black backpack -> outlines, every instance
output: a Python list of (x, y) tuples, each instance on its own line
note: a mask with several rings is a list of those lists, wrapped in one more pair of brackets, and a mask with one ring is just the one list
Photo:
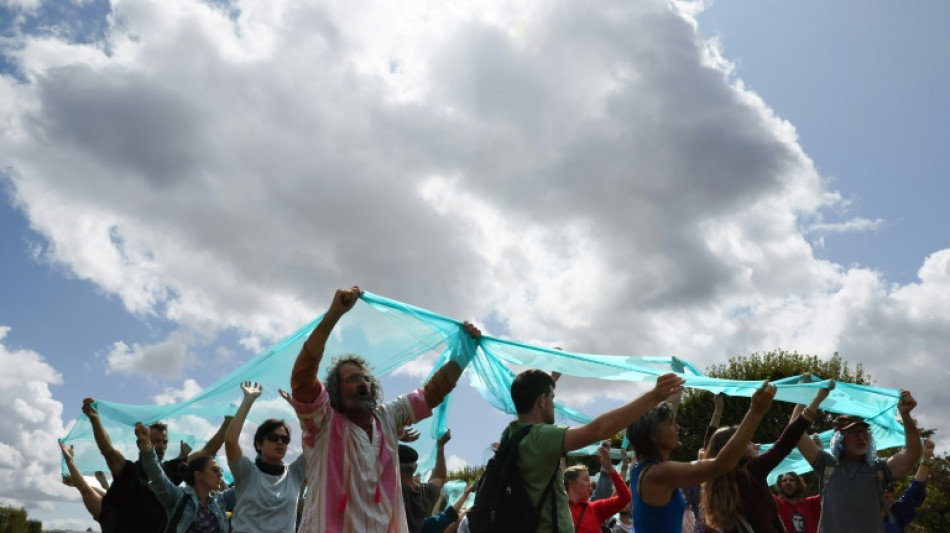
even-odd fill
[[(521, 429), (514, 435), (502, 441), (493, 458), (489, 460), (476, 492), (474, 504), (467, 514), (470, 532), (477, 533), (534, 532), (538, 525), (541, 507), (550, 492), (561, 464), (556, 463), (554, 471), (539, 500), (539, 509), (534, 507), (525, 487), (518, 465), (520, 441), (529, 433), (533, 426), (530, 425)], [(551, 507), (553, 531), (557, 533), (556, 495), (551, 500)]]

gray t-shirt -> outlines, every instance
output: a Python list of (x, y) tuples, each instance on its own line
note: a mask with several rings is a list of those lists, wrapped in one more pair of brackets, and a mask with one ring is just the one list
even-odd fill
[(418, 488), (420, 490), (413, 490), (403, 482), (402, 487), (403, 499), (406, 511), (407, 522), (410, 533), (418, 533), (422, 528), (423, 520), (433, 514), (433, 507), (439, 496), (441, 489), (435, 485), (430, 483), (421, 483)]
[(294, 533), (296, 525), (297, 498), (306, 473), (306, 457), (302, 454), (289, 465), (281, 476), (268, 475), (260, 471), (252, 460), (244, 456), (228, 463), (234, 477), (237, 500), (231, 522), (233, 533), (258, 533), (263, 531), (278, 533)]
[(882, 503), (881, 496), (882, 485), (894, 480), (884, 459), (878, 458), (872, 467), (865, 461), (851, 461), (843, 458), (840, 462), (827, 452), (821, 451), (812, 466), (819, 479), (819, 487), (822, 497), (822, 508), (818, 529), (818, 533), (848, 533), (852, 532), (873, 533), (883, 533), (884, 529), (881, 514)]

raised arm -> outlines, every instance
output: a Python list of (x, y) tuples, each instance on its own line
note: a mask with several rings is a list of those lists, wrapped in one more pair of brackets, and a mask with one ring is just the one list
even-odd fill
[(150, 440), (149, 431), (141, 422), (136, 422), (135, 433), (140, 454), (141, 465), (149, 481), (149, 487), (166, 509), (173, 508), (178, 502), (183, 490), (172, 483), (164, 473), (159, 462)]
[(789, 455), (801, 438), (808, 438), (806, 431), (811, 423), (817, 418), (817, 411), (822, 401), (827, 398), (836, 383), (832, 381), (829, 388), (820, 388), (813, 399), (800, 415), (792, 417), (780, 436), (769, 450), (751, 459), (746, 465), (750, 474), (764, 482), (770, 472)]
[(462, 507), (467, 500), (471, 492), (476, 485), (477, 481), (475, 482), (468, 483), (460, 496), (452, 506), (455, 510), (457, 514), (460, 512)]
[(241, 389), (244, 395), (243, 399), (225, 433), (224, 439), (226, 454), (228, 461), (234, 461), (238, 459), (242, 456), (242, 452), (239, 442), (239, 438), (248, 413), (256, 398), (260, 396), (262, 392), (262, 387), (256, 382), (245, 381), (241, 385)]
[(914, 477), (915, 480), (922, 483), (926, 483), (929, 477), (930, 469), (932, 465), (935, 447), (934, 443), (930, 438), (925, 438), (923, 445), (923, 453), (922, 460)]
[[(440, 405), (443, 400), (454, 388), (458, 380), (462, 373), (462, 368), (454, 361), (449, 361), (437, 370), (423, 387), (423, 392), (426, 403), (429, 409), (433, 409)], [(463, 325), (463, 330), (471, 337), (476, 340), (480, 338), (481, 334), (480, 330), (472, 323), (465, 321)]]
[(112, 475), (113, 479), (117, 478), (124, 466), (126, 460), (122, 454), (117, 450), (113, 446), (110, 438), (103, 426), (98, 413), (93, 406), (94, 398), (84, 398), (83, 403), (82, 410), (89, 420), (92, 427), (95, 440), (100, 452), (106, 461), (108, 467)]
[(562, 450), (566, 452), (581, 448), (595, 442), (608, 439), (632, 423), (659, 403), (672, 395), (682, 391), (684, 380), (675, 374), (669, 373), (659, 377), (654, 388), (641, 396), (625, 405), (604, 413), (586, 424), (566, 430), (563, 441)]
[(719, 393), (714, 396), (714, 411), (704, 435), (703, 448), (702, 452), (708, 447), (710, 439), (715, 432), (719, 428), (721, 421), (721, 417), (724, 410), (724, 400), (725, 396), (723, 393)]
[[(807, 407), (797, 404), (794, 408), (790, 420), (794, 420), (797, 416), (801, 415), (810, 422), (814, 422), (817, 417), (819, 407), (821, 403), (835, 386), (833, 381), (828, 389), (820, 389), (813, 400)], [(798, 450), (809, 464), (813, 464), (821, 451), (821, 448), (804, 432), (798, 440), (796, 445)], [(810, 372), (803, 375), (806, 382), (810, 382), (812, 378)]]
[(598, 520), (602, 522), (615, 514), (625, 507), (631, 500), (631, 492), (621, 476), (615, 470), (610, 460), (609, 449), (602, 446), (599, 450), (602, 468), (598, 485), (602, 478), (608, 478), (611, 482), (616, 493), (613, 497), (609, 492), (605, 498), (590, 501), (591, 510), (597, 513)]
[(658, 492), (665, 495), (677, 487), (694, 486), (728, 472), (734, 468), (743, 454), (757, 427), (770, 407), (776, 391), (774, 386), (767, 384), (753, 394), (750, 407), (736, 431), (715, 458), (687, 462), (665, 461), (650, 469), (644, 483), (644, 492), (648, 491), (651, 486), (660, 489)]
[(451, 438), (451, 433), (449, 429), (437, 442), (436, 458), (435, 465), (428, 481), (431, 484), (435, 486), (441, 491), (447, 475), (447, 470), (445, 454), (445, 445)]
[(61, 441), (60, 444), (61, 451), (70, 475), (63, 475), (63, 483), (74, 487), (79, 490), (85, 507), (94, 519), (98, 519), (101, 513), (102, 504), (101, 504), (104, 492), (88, 484), (81, 472), (75, 464), (73, 460), (74, 451), (72, 446), (67, 448)]
[(210, 457), (213, 457), (217, 454), (224, 442), (225, 433), (233, 417), (229, 415), (224, 417), (223, 421), (214, 435), (206, 443), (202, 449), (186, 455), (188, 462), (202, 455)]
[(907, 475), (920, 458), (923, 450), (919, 433), (910, 411), (918, 404), (909, 391), (902, 390), (898, 408), (904, 427), (905, 437), (905, 447), (887, 460), (887, 465), (890, 472), (895, 479), (899, 479)]
[(599, 477), (594, 489), (589, 498), (589, 502), (598, 501), (610, 497), (613, 485), (612, 481), (610, 478), (610, 473), (615, 471), (610, 457), (611, 441), (604, 441), (597, 451), (601, 467)]
[(357, 285), (350, 288), (337, 290), (330, 306), (319, 323), (304, 343), (293, 367), (291, 378), (291, 391), (294, 399), (302, 403), (312, 403), (321, 392), (322, 386), (317, 376), (317, 372), (324, 353), (326, 343), (332, 330), (340, 318), (354, 306), (359, 298), (361, 291)]

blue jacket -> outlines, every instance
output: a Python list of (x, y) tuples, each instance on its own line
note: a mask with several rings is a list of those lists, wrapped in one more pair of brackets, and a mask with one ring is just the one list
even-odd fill
[(888, 517), (885, 517), (884, 524), (886, 533), (902, 533), (906, 525), (913, 521), (917, 513), (917, 508), (921, 506), (926, 496), (926, 484), (912, 479), (910, 485), (900, 499), (891, 505), (890, 509), (894, 522), (890, 521)]
[[(176, 529), (177, 533), (186, 533), (195, 517), (200, 503), (198, 497), (193, 488), (187, 485), (183, 486), (176, 486), (166, 476), (160, 466), (154, 449), (139, 453), (142, 466), (149, 480), (149, 486), (163, 506), (170, 521), (180, 501), (187, 496), (186, 503)], [(213, 492), (209, 493), (208, 507), (218, 522), (220, 533), (227, 533), (229, 528), (226, 512), (234, 509), (236, 498), (233, 487), (223, 492)]]

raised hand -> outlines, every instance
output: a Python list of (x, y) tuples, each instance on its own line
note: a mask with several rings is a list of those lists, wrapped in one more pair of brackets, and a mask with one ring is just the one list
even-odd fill
[(437, 441), (437, 445), (444, 446), (450, 439), (451, 441), (451, 433), (450, 429), (447, 429), (444, 435)]
[(621, 448), (620, 453), (621, 465), (624, 467), (628, 467), (631, 462), (631, 457), (625, 449)]
[(597, 450), (601, 466), (605, 471), (610, 471), (614, 469), (613, 465), (611, 461), (610, 452), (610, 447), (609, 443), (604, 443)]
[(721, 415), (724, 409), (724, 401), (725, 395), (722, 393), (717, 393), (714, 397), (714, 413)]
[(933, 458), (935, 449), (935, 445), (933, 441), (929, 438), (925, 438), (923, 442), (923, 462), (929, 462)]
[(278, 389), (279, 394), (286, 402), (292, 406), (293, 406), (293, 401), (291, 396), (289, 392), (282, 390), (284, 389)]
[(673, 373), (669, 373), (658, 377), (653, 391), (654, 397), (658, 403), (683, 390), (684, 379)]
[(414, 442), (420, 438), (420, 433), (416, 430), (410, 426), (406, 426), (403, 431), (399, 437), (399, 441), (406, 443)]
[(75, 487), (76, 486), (70, 474), (62, 474), (62, 480), (63, 484), (70, 487)]
[(906, 390), (902, 390), (900, 394), (900, 400), (898, 406), (898, 412), (902, 415), (909, 415), (912, 410), (917, 406), (917, 401), (913, 397), (910, 392)]
[(342, 316), (344, 314), (354, 307), (363, 291), (358, 286), (353, 286), (353, 287), (337, 290), (330, 306), (329, 311)]
[(766, 383), (753, 394), (750, 408), (750, 412), (762, 415), (764, 415), (769, 409), (776, 393), (776, 388), (768, 382), (764, 382)]
[(179, 459), (186, 459), (190, 454), (192, 450), (191, 446), (183, 440), (180, 440), (180, 452), (178, 456)]
[(831, 391), (835, 388), (837, 381), (831, 380), (828, 388), (820, 388), (816, 394), (816, 398), (821, 402), (829, 396)]
[(463, 324), (463, 328), (466, 333), (474, 339), (479, 339), (481, 335), (480, 329), (470, 322), (466, 320)]
[(244, 381), (241, 385), (241, 389), (244, 393), (245, 399), (254, 399), (260, 396), (262, 392), (262, 387), (259, 383), (255, 382), (248, 381)]
[(137, 443), (141, 446), (145, 444), (151, 445), (149, 430), (140, 422), (136, 422), (134, 431), (137, 439)]
[(72, 461), (74, 456), (74, 449), (72, 445), (67, 448), (65, 444), (59, 441), (59, 445), (61, 449), (62, 454), (64, 458), (67, 463)]
[(97, 480), (102, 488), (107, 491), (110, 485), (103, 471), (95, 471), (94, 475), (96, 480)]
[(92, 404), (95, 400), (92, 398), (85, 398), (83, 401), (82, 411), (90, 420), (98, 418), (98, 414)]

